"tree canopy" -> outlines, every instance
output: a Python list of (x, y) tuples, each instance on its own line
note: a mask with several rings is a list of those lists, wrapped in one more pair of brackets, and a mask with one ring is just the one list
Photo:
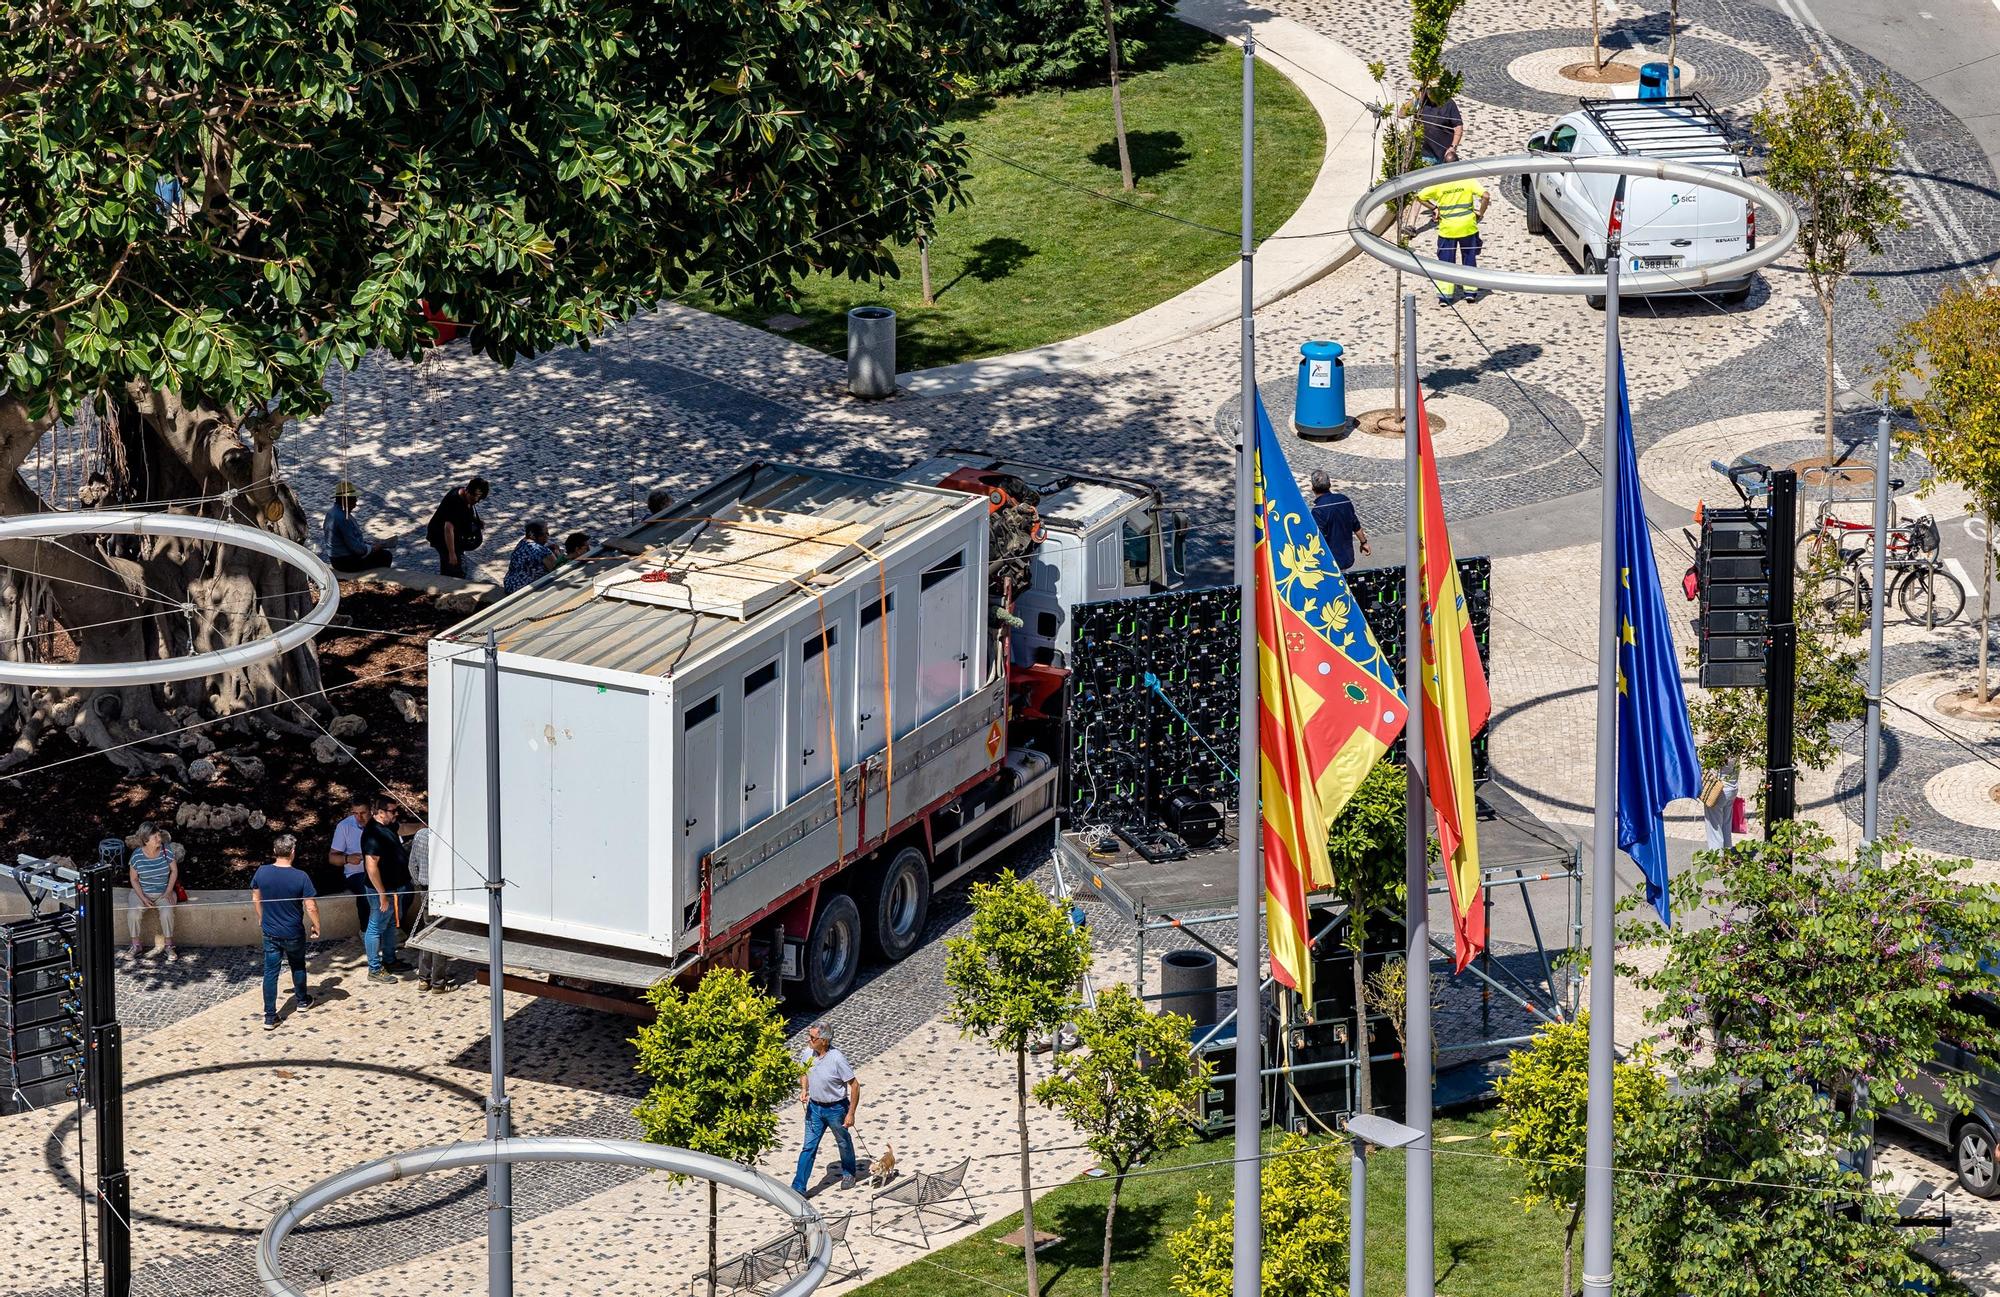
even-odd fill
[[(306, 542), (309, 528), (277, 462), (286, 421), (326, 408), (325, 374), (374, 350), (408, 358), (434, 339), (419, 304), (472, 327), (472, 345), (501, 363), (590, 339), (611, 324), (694, 285), (723, 297), (771, 292), (812, 269), (857, 276), (895, 273), (889, 246), (928, 229), (935, 213), (962, 197), (963, 141), (947, 124), (989, 20), (982, 0), (776, 0), (766, 5), (684, 0), (632, 8), (605, 0), (444, 0), (420, 7), (379, 0), (325, 6), (39, 0), (0, 18), (0, 514), (166, 500)], [(242, 551), (195, 563), (183, 541), (123, 548), (78, 540), (1, 543), (0, 654), (37, 656), (39, 618), (67, 628), (83, 661), (126, 661), (241, 643), (303, 614), (310, 601), (295, 573)], [(0, 709), (28, 753), (38, 733), (70, 731), (131, 769), (177, 706), (223, 717), (314, 696), (320, 681), (310, 649), (215, 682)], [(74, 418), (91, 425), (90, 465), (107, 479), (85, 499), (41, 499), (17, 474), (51, 426)], [(132, 618), (135, 597), (190, 608), (190, 618)], [(256, 724), (283, 728), (285, 713), (266, 709)]]

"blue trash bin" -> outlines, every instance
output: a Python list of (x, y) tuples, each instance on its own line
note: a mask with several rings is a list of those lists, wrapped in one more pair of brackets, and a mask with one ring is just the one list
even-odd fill
[(1637, 98), (1642, 100), (1667, 98), (1678, 93), (1678, 77), (1673, 75), (1669, 64), (1664, 62), (1650, 62), (1641, 66)]
[(1302, 437), (1332, 438), (1344, 436), (1348, 430), (1344, 367), (1341, 360), (1344, 348), (1333, 341), (1309, 341), (1302, 344), (1297, 380), (1294, 421), (1295, 431)]

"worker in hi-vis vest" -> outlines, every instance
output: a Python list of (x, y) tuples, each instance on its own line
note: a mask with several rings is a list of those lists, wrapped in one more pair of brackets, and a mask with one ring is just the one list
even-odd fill
[[(1490, 203), (1488, 191), (1474, 178), (1439, 182), (1419, 191), (1415, 196), (1436, 218), (1438, 238), (1438, 260), (1449, 263), (1460, 263), (1469, 268), (1476, 267), (1481, 244), (1479, 223)], [(1440, 306), (1450, 306), (1460, 297), (1459, 285), (1439, 281), (1436, 286)], [(1465, 295), (1470, 300), (1477, 295), (1469, 290)]]

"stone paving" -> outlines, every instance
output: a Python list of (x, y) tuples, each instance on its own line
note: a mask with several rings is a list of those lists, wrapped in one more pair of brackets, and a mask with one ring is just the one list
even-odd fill
[[(474, 564), (494, 576), (525, 519), (601, 531), (633, 521), (650, 486), (689, 489), (752, 457), (888, 472), (940, 444), (971, 444), (1155, 479), (1197, 519), (1198, 559), (1226, 554), (1237, 349), (1233, 326), (1120, 361), (957, 397), (850, 402), (840, 361), (732, 323), (672, 306), (622, 326), (589, 350), (544, 356), (506, 371), (452, 348), (415, 367), (371, 356), (330, 411), (285, 441), (291, 480), (315, 509), (343, 476), (362, 487), (369, 531), (403, 546), (401, 565), (423, 566), (422, 526), (439, 494), (470, 472), (493, 479), (488, 548)], [(251, 1291), (250, 1241), (281, 1196), (344, 1164), (479, 1129), (484, 1060), (483, 992), (421, 1002), (403, 989), (361, 985), (350, 945), (318, 954), (330, 1002), (269, 1038), (255, 1029), (251, 956), (211, 955), (125, 974), (120, 990), (136, 1045), (128, 1050), (142, 1295)], [(1490, 298), (1446, 312), (1424, 305), (1417, 348), (1439, 413), (1462, 428), (1441, 440), (1448, 511), (1459, 520), (1524, 510), (1583, 519), (1582, 536), (1495, 560), (1493, 757), (1498, 780), (1544, 817), (1579, 828), (1587, 818), (1595, 652), (1593, 488), (1600, 459), (1601, 317), (1576, 299)], [(1661, 577), (1685, 647), (1676, 508), (1727, 492), (1706, 462), (1810, 444), (1820, 367), (1818, 315), (1797, 273), (1771, 273), (1741, 310), (1686, 301), (1627, 304), (1624, 339)], [(932, 914), (932, 942), (827, 1014), (871, 1087), (863, 1133), (892, 1144), (906, 1168), (979, 1152), (974, 1191), (989, 1212), (1007, 1212), (1006, 1084), (996, 1060), (937, 1025), (943, 934), (964, 927), (963, 899), (944, 897)], [(1928, 209), (1867, 278), (1843, 297), (1837, 354), (1844, 385), (1859, 386), (1880, 342), (1944, 281), (2000, 246), (1992, 169), (1962, 129), (1916, 86), (1896, 77)], [(524, 1272), (562, 1291), (588, 1261), (592, 1292), (661, 1291), (661, 1276), (687, 1274), (700, 1214), (688, 1190), (651, 1177), (566, 1168), (520, 1174)], [(293, 1245), (294, 1274), (343, 1293), (474, 1287), (485, 1221), (476, 1182), (462, 1175), (358, 1198)], [(520, 1129), (630, 1138), (629, 1025), (576, 1010), (509, 998)], [(1567, 103), (1549, 89), (1549, 66), (1579, 43), (1573, 12), (1517, 3), (1470, 6), (1457, 18), (1453, 60), (1468, 70), (1466, 154), (1511, 152)], [(74, 1114), (48, 1113), (0, 1123), (0, 1222), (20, 1244), (0, 1259), (0, 1286), (36, 1297), (76, 1291)], [(2000, 831), (1973, 762), (1992, 754), (1993, 730), (1924, 722), (1891, 707), (1884, 815), (1906, 818), (1920, 843), (1978, 859), (1983, 876), (2000, 876)], [(1274, 418), (1285, 425), (1298, 340), (1333, 336), (1348, 346), (1349, 388), (1374, 400), (1387, 390), (1398, 277), (1363, 260), (1259, 312), (1259, 377)], [(1806, 73), (1808, 52), (1788, 20), (1759, 8), (1686, 0), (1681, 44), (1700, 89), (1737, 120)], [(1406, 56), (1406, 16), (1392, 6), (1280, 0), (1268, 9), (1394, 67)], [(1358, 443), (1295, 443), (1294, 469), (1324, 465), (1349, 484), (1371, 528), (1391, 532), (1400, 514), (1396, 461)], [(1891, 621), (1890, 677), (1920, 714), (1932, 682), (1968, 661), (1968, 626), (1929, 633)], [(1858, 832), (1858, 775), (1853, 759), (1802, 782), (1806, 811), (1850, 842)], [(1958, 1196), (1965, 1222), (1944, 1243), (1975, 1283), (2000, 1277), (2000, 1230), (1991, 1211)], [(1496, 204), (1487, 237), (1493, 264), (1558, 270), (1562, 256)], [(1607, 3), (1604, 22), (1640, 49), (1664, 43), (1660, 6)], [(1108, 976), (1129, 976), (1130, 936), (1100, 910), (1092, 922)], [(1899, 1176), (1944, 1176), (1933, 1152), (1912, 1146), (1885, 1160)], [(861, 1260), (876, 1274), (916, 1253), (864, 1240)], [(1463, 1024), (1479, 1000), (1453, 985), (1439, 1018)], [(728, 1247), (769, 1224), (732, 1212)], [(1621, 987), (1622, 1037), (1633, 1039), (1640, 1004)], [(1082, 1169), (1072, 1152), (1043, 1161), (1050, 1181)], [(1670, 836), (1699, 839), (1695, 817), (1674, 815)], [(1043, 1117), (1037, 1143), (1064, 1143)], [(1881, 69), (1846, 50), (1862, 76)]]

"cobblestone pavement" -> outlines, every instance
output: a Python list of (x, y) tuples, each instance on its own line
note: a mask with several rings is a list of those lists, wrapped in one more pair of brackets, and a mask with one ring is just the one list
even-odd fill
[[(548, 355), (506, 371), (452, 349), (417, 367), (370, 357), (333, 408), (285, 442), (292, 481), (316, 510), (343, 476), (361, 485), (371, 532), (403, 544), (402, 565), (422, 567), (421, 527), (443, 489), (474, 471), (496, 482), (483, 567), (493, 577), (525, 519), (602, 531), (633, 520), (648, 487), (691, 488), (752, 457), (888, 472), (940, 444), (970, 444), (1157, 479), (1197, 519), (1200, 558), (1226, 553), (1236, 339), (1231, 327), (1132, 360), (959, 398), (858, 404), (843, 396), (841, 362), (729, 322), (671, 307), (623, 326), (588, 351)], [(136, 1037), (128, 1053), (141, 1295), (252, 1291), (251, 1240), (282, 1196), (344, 1164), (477, 1131), (484, 1078), (483, 994), (428, 1001), (359, 983), (351, 944), (315, 956), (330, 1003), (272, 1036), (253, 1031), (255, 955), (220, 953), (121, 973), (121, 1000)], [(1577, 300), (1493, 297), (1447, 312), (1424, 306), (1418, 349), (1441, 414), (1456, 399), (1460, 430), (1442, 437), (1448, 511), (1459, 520), (1516, 511), (1595, 517), (1601, 317)], [(1676, 507), (1722, 492), (1706, 461), (1809, 442), (1818, 392), (1819, 320), (1798, 274), (1772, 273), (1740, 310), (1687, 301), (1627, 304), (1624, 337), (1661, 575), (1680, 610)], [(1596, 546), (1568, 542), (1495, 559), (1493, 759), (1499, 782), (1552, 822), (1579, 826), (1587, 814), (1594, 677)], [(934, 1167), (948, 1150), (1004, 1150), (1004, 1089), (993, 1059), (938, 1026), (944, 934), (964, 930), (964, 901), (945, 896), (932, 913), (932, 940), (905, 964), (875, 973), (827, 1018), (881, 1096), (876, 1115), (904, 1165)], [(1915, 85), (1895, 76), (1929, 208), (1842, 299), (1837, 354), (1845, 386), (1859, 384), (1881, 341), (1963, 263), (1989, 257), (2000, 240), (1993, 171), (1962, 129)], [(588, 1261), (593, 1292), (653, 1291), (689, 1269), (698, 1212), (682, 1190), (603, 1168), (557, 1168), (518, 1175), (527, 1264), (559, 1287)], [(443, 1290), (470, 1279), (485, 1228), (477, 1183), (462, 1175), (384, 1189), (345, 1205), (292, 1245), (293, 1273), (342, 1292)], [(634, 1136), (628, 1024), (556, 1005), (509, 1000), (519, 1129), (621, 1138)], [(1470, 5), (1456, 21), (1470, 154), (1513, 152), (1565, 102), (1548, 87), (1551, 70), (1578, 41), (1573, 11), (1512, 2)], [(74, 1115), (47, 1113), (0, 1123), (0, 1221), (18, 1245), (0, 1260), (0, 1286), (35, 1297), (77, 1291)], [(1938, 733), (1910, 684), (1912, 715), (1894, 714), (1884, 812), (1906, 818), (1919, 842), (2000, 865), (2000, 821), (1972, 763), (1991, 755), (1992, 732)], [(1275, 418), (1286, 420), (1297, 341), (1331, 336), (1345, 343), (1355, 393), (1387, 391), (1397, 277), (1364, 260), (1259, 313), (1259, 376)], [(1684, 0), (1682, 49), (1701, 89), (1738, 120), (1805, 73), (1800, 35), (1779, 15), (1713, 0)], [(1281, 0), (1269, 6), (1373, 58), (1402, 63), (1407, 18), (1392, 6)], [(1361, 445), (1296, 443), (1295, 469), (1324, 465), (1351, 485), (1366, 520), (1386, 531), (1400, 514), (1394, 460)], [(1891, 680), (1960, 669), (1969, 631), (1930, 633), (1892, 628)], [(1859, 814), (1853, 763), (1804, 783), (1808, 811), (1851, 841)], [(1487, 241), (1493, 264), (1557, 270), (1562, 257), (1496, 205)], [(1642, 48), (1662, 41), (1661, 6), (1607, 3), (1604, 23)], [(1107, 976), (1131, 976), (1131, 934), (1098, 906), (1092, 923)], [(1486, 1006), (1475, 984), (1459, 979), (1445, 988), (1440, 1030), (1464, 1034)], [(975, 1176), (986, 1209), (1007, 1211), (1003, 1157)], [(877, 1273), (916, 1254), (868, 1243), (864, 1263)], [(1533, 983), (1526, 943), (1497, 944), (1504, 963)], [(1621, 986), (1621, 1037), (1635, 1038), (1638, 1002)], [(1526, 1020), (1494, 1000), (1495, 1027), (1513, 1031)], [(725, 1236), (738, 1243), (761, 1228), (744, 1212)], [(1054, 1153), (1043, 1164), (1051, 1180), (1082, 1168)], [(1670, 835), (1698, 839), (1694, 817), (1672, 816)], [(1862, 76), (1882, 70), (1849, 50)], [(1037, 1142), (1064, 1143), (1045, 1123)]]

